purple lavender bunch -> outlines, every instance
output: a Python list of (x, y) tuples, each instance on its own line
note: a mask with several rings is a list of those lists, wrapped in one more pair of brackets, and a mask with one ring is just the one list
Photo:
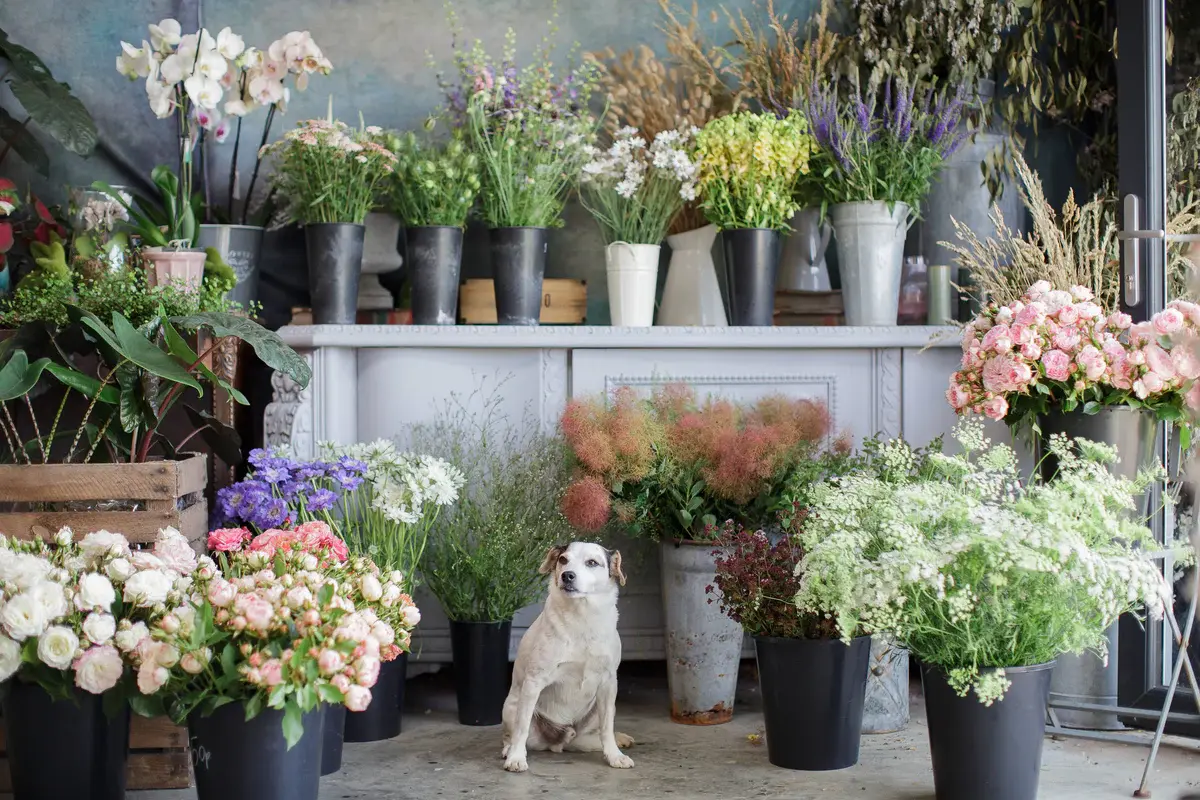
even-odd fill
[(227, 525), (244, 525), (260, 531), (288, 526), (311, 519), (313, 514), (329, 512), (348, 493), (357, 489), (363, 482), (367, 467), (364, 462), (344, 456), (335, 462), (319, 461), (300, 461), (257, 448), (248, 456), (253, 472), (243, 480), (218, 491), (217, 500)]

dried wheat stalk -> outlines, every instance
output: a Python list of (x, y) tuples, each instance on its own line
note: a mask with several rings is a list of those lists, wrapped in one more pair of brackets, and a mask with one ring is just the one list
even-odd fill
[(820, 12), (810, 19), (805, 38), (801, 41), (799, 22), (776, 13), (773, 0), (767, 0), (765, 25), (752, 22), (740, 11), (736, 17), (729, 16), (735, 46), (741, 51), (732, 68), (741, 84), (763, 109), (779, 113), (788, 109), (803, 107), (814, 83), (819, 79), (829, 79), (844, 47), (844, 39), (829, 29), (828, 24), (832, 8), (832, 0), (822, 0)]

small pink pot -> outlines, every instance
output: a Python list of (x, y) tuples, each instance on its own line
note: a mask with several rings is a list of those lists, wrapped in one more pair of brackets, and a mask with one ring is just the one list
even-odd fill
[(202, 250), (177, 250), (153, 248), (147, 248), (142, 251), (146, 262), (146, 274), (148, 287), (152, 288), (171, 285), (196, 291), (201, 285), (207, 254)]

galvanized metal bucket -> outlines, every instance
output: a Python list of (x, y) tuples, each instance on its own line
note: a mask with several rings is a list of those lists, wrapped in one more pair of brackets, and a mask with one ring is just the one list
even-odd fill
[(890, 211), (885, 202), (855, 202), (831, 206), (830, 213), (836, 241), (846, 324), (862, 326), (896, 326), (897, 320), (904, 244), (909, 224), (909, 205), (898, 201)]
[[(1110, 472), (1132, 480), (1140, 468), (1152, 463), (1156, 433), (1155, 419), (1151, 414), (1126, 407), (1108, 407), (1093, 415), (1076, 412), (1043, 416), (1039, 424), (1045, 441), (1054, 433), (1110, 444), (1117, 448), (1121, 462), (1109, 465)], [(1107, 632), (1109, 655), (1108, 664), (1092, 653), (1060, 655), (1055, 663), (1051, 684), (1050, 702), (1084, 703), (1111, 706), (1118, 706), (1118, 626), (1115, 622)], [(1064, 727), (1094, 730), (1121, 730), (1125, 728), (1114, 713), (1055, 710), (1059, 721)], [(1049, 480), (1057, 470), (1056, 459), (1048, 457), (1041, 460), (1042, 478)], [(1144, 517), (1146, 498), (1142, 498), (1136, 515)]]
[(728, 548), (719, 548), (710, 543), (684, 542), (662, 542), (661, 553), (661, 568), (664, 611), (664, 634), (672, 721), (684, 724), (705, 725), (722, 724), (732, 718), (738, 673), (744, 635), (741, 625), (722, 613), (717, 603), (710, 603), (706, 588), (715, 582), (715, 552), (724, 552)]
[(910, 718), (909, 695), (909, 652), (881, 636), (874, 636), (871, 643), (870, 656), (866, 685), (862, 733), (867, 734), (889, 733), (900, 730), (907, 726)]

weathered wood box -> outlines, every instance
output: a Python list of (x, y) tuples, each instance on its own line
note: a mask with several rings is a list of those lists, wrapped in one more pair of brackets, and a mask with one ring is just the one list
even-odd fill
[[(192, 785), (191, 759), (186, 729), (175, 725), (165, 718), (148, 719), (135, 715), (131, 718), (130, 733), (130, 750), (127, 771), (127, 790), (170, 789), (186, 788)], [(12, 792), (9, 767), (6, 756), (6, 728), (0, 724), (0, 793)]]
[(0, 533), (17, 538), (49, 537), (66, 525), (79, 535), (102, 529), (123, 534), (133, 543), (151, 543), (163, 527), (176, 527), (196, 548), (202, 548), (208, 525), (205, 491), (207, 484), (206, 455), (196, 454), (179, 461), (158, 461), (130, 464), (58, 464), (0, 465)]

